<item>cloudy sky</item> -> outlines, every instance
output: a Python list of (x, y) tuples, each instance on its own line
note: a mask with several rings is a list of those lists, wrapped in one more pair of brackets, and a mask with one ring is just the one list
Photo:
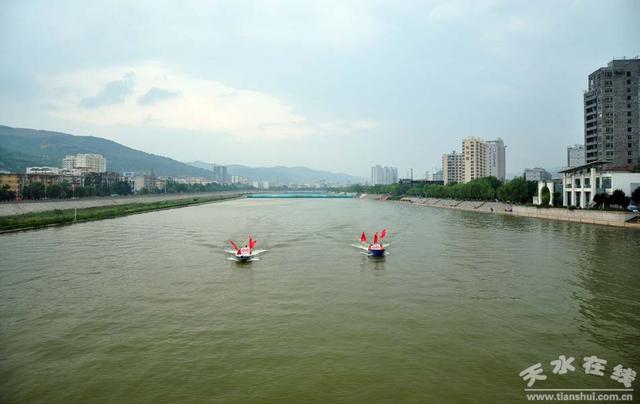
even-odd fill
[(224, 164), (305, 166), (368, 176), (370, 165), (397, 165), (402, 176), (412, 167), (416, 174), (440, 165), (441, 153), (459, 148), (463, 136), (502, 137), (507, 145), (507, 173), (514, 173), (531, 166), (562, 167), (567, 145), (582, 142), (582, 94), (589, 73), (616, 57), (640, 56), (640, 1), (331, 1), (112, 1), (108, 2), (6, 0), (0, 1), (0, 124), (106, 137), (138, 149), (186, 161), (199, 159)]

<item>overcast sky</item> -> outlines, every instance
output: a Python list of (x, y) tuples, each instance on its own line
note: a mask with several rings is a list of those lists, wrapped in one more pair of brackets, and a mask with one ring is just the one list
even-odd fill
[(416, 175), (441, 164), (441, 153), (459, 149), (463, 136), (502, 137), (507, 145), (507, 174), (533, 166), (558, 167), (565, 164), (566, 146), (583, 140), (582, 94), (589, 74), (615, 57), (640, 55), (640, 1), (298, 1), (139, 1), (135, 2), (39, 1), (0, 1), (0, 124), (104, 137), (138, 149), (186, 161), (198, 159), (223, 164), (235, 163), (255, 166), (298, 165), (368, 176), (371, 164), (398, 166), (401, 177), (412, 167)]

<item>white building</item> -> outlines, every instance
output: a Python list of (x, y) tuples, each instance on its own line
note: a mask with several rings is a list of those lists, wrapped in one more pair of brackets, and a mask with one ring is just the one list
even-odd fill
[(371, 168), (371, 185), (387, 185), (392, 184), (398, 182), (397, 167), (390, 167), (377, 165)]
[(580, 166), (586, 164), (585, 150), (585, 146), (577, 144), (576, 145), (567, 147), (567, 166), (568, 168)]
[(26, 174), (45, 174), (56, 175), (60, 174), (60, 168), (54, 167), (49, 167), (43, 166), (45, 167), (27, 167), (26, 170)]
[(140, 192), (143, 188), (149, 190), (147, 191), (152, 191), (155, 187), (155, 180), (151, 176), (143, 175), (135, 175), (130, 179), (133, 184), (133, 188), (134, 192)]
[(453, 152), (448, 154), (444, 154), (442, 158), (442, 166), (443, 180), (445, 184), (455, 182), (468, 182), (485, 177), (493, 176), (501, 180), (505, 179), (506, 164), (505, 163), (505, 152), (506, 146), (501, 138), (494, 140), (488, 141), (475, 137), (468, 137), (462, 140), (462, 153)]
[(253, 188), (260, 189), (265, 189), (265, 190), (270, 188), (270, 183), (267, 181), (253, 181), (251, 185), (252, 185)]
[(611, 171), (604, 168), (606, 162), (598, 161), (576, 167), (568, 168), (561, 171), (564, 191), (563, 192), (563, 206), (567, 207), (572, 206), (583, 208), (587, 208), (593, 204), (593, 198), (596, 194), (603, 193), (612, 194), (614, 190), (622, 190), (628, 197), (636, 188), (640, 187), (640, 173), (635, 173), (615, 171)]
[(505, 152), (506, 148), (502, 139), (498, 138), (495, 140), (486, 141), (489, 146), (489, 175), (497, 178), (502, 181), (504, 181), (506, 176)]
[(443, 180), (445, 184), (454, 183), (459, 183), (464, 182), (464, 174), (465, 158), (463, 154), (453, 151), (448, 154), (443, 154), (442, 159), (442, 172)]
[(101, 154), (77, 154), (75, 155), (67, 155), (62, 161), (62, 165), (64, 169), (78, 169), (87, 172), (102, 173), (106, 172), (106, 160)]

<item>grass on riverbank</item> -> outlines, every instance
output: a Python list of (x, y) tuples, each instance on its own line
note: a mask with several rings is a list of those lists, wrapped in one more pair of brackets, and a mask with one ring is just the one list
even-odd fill
[(0, 217), (0, 232), (5, 232), (39, 228), (56, 225), (70, 224), (76, 222), (90, 221), (106, 219), (153, 211), (189, 206), (199, 204), (236, 198), (237, 195), (229, 196), (195, 197), (176, 200), (172, 200), (144, 203), (134, 203), (110, 206), (93, 207), (89, 208), (56, 210), (18, 215)]

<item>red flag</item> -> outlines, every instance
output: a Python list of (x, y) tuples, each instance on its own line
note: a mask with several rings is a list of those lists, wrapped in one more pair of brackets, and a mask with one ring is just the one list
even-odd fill
[(360, 242), (363, 243), (367, 242), (367, 240), (365, 232), (362, 232), (360, 239)]
[(374, 235), (374, 244), (378, 244), (378, 234), (377, 231)]
[(380, 235), (380, 239), (382, 240), (383, 239), (387, 236), (387, 229), (385, 229), (387, 228), (383, 229)]
[(249, 240), (249, 248), (252, 249), (254, 248), (257, 242), (257, 240), (254, 240), (250, 235)]
[(230, 240), (229, 240), (231, 244), (236, 251), (239, 251), (240, 250), (236, 243), (234, 241)]

